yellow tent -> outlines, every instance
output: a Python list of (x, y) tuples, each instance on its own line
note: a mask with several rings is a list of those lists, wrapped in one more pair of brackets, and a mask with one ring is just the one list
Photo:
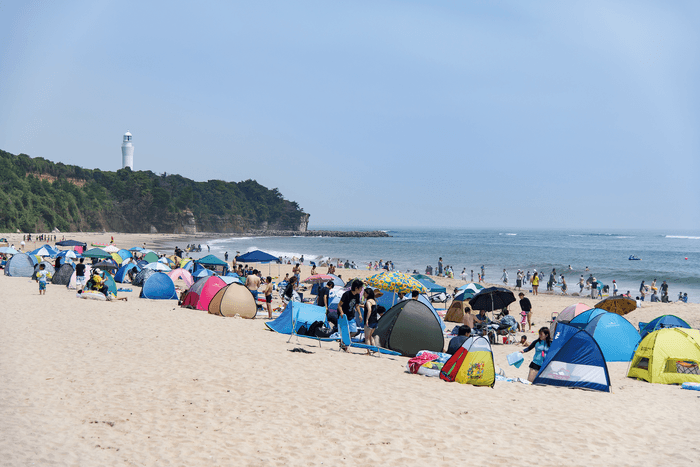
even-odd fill
[(464, 343), (444, 365), (440, 375), (441, 379), (451, 382), (455, 381), (462, 384), (470, 384), (478, 386), (488, 386), (492, 387), (495, 383), (495, 368), (492, 351), (489, 341), (485, 337), (479, 336), (474, 337), (469, 337)]
[(692, 329), (678, 328), (665, 328), (650, 333), (640, 342), (633, 356), (628, 373), (628, 377), (640, 379), (653, 383), (666, 384), (681, 384), (685, 382), (700, 382), (700, 331)]
[(123, 260), (117, 253), (111, 253), (111, 257), (116, 261), (118, 265), (122, 265), (121, 264)]

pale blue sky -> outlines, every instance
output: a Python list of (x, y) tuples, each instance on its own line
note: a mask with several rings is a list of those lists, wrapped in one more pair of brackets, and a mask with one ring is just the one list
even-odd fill
[(121, 167), (120, 139), (128, 128), (134, 135), (136, 169), (179, 173), (197, 180), (218, 179), (236, 181), (252, 178), (298, 202), (311, 216), (311, 226), (370, 226), (522, 227), (700, 229), (700, 1), (659, 2), (373, 1), (187, 2), (71, 1), (55, 2), (14, 1), (0, 3), (0, 149), (107, 171)]

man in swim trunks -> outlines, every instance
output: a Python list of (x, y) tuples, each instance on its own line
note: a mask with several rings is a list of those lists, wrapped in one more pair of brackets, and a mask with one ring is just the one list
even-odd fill
[(258, 275), (260, 271), (254, 270), (252, 274), (248, 275), (246, 279), (246, 287), (252, 292), (253, 296), (256, 301), (256, 307), (257, 305), (258, 289), (260, 285), (260, 278)]

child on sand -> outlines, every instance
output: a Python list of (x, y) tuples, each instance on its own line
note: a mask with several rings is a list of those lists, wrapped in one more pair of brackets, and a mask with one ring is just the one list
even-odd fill
[(47, 281), (51, 276), (49, 272), (45, 270), (45, 266), (42, 262), (39, 267), (39, 271), (36, 276), (36, 280), (39, 285), (39, 295), (45, 295), (46, 291), (46, 287)]
[(533, 360), (529, 366), (530, 370), (529, 369), (528, 381), (533, 382), (543, 363), (547, 352), (548, 351), (552, 341), (550, 334), (549, 328), (543, 326), (539, 331), (539, 338), (531, 343), (528, 347), (521, 351), (522, 354), (528, 352), (534, 348), (535, 352)]

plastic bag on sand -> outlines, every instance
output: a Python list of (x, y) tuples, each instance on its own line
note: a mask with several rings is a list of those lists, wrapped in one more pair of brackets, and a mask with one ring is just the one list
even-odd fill
[(509, 365), (514, 366), (518, 369), (522, 364), (524, 360), (524, 355), (520, 352), (515, 352), (510, 354), (509, 355), (508, 353), (507, 358)]

